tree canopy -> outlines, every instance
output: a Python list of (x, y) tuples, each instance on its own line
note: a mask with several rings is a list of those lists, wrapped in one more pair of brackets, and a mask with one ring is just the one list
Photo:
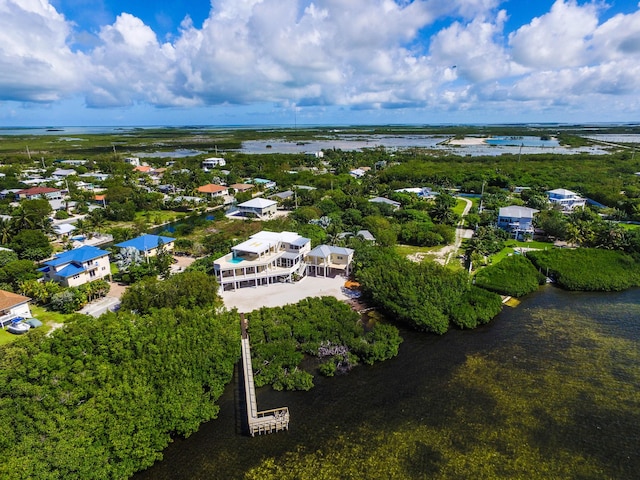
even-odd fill
[(239, 357), (239, 317), (234, 313), (213, 314), (209, 311), (175, 308), (158, 310), (146, 316), (138, 316), (127, 313), (108, 314), (98, 319), (80, 316), (49, 337), (34, 332), (12, 344), (4, 346), (0, 358), (0, 452), (4, 460), (0, 464), (0, 477), (50, 479), (125, 478), (157, 461), (173, 435), (188, 435), (196, 431), (200, 423), (216, 417), (219, 409), (215, 402), (232, 376), (234, 367)]

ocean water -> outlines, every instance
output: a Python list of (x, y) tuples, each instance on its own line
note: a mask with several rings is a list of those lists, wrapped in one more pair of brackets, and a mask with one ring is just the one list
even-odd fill
[(308, 478), (399, 479), (553, 479), (636, 479), (640, 468), (640, 335), (640, 290), (601, 294), (569, 293), (548, 285), (524, 299), (517, 308), (508, 308), (489, 324), (472, 331), (453, 330), (442, 337), (403, 330), (404, 341), (397, 358), (372, 366), (360, 366), (344, 376), (330, 378), (316, 377), (314, 389), (308, 392), (276, 392), (267, 387), (257, 390), (260, 409), (288, 406), (291, 414), (290, 431), (253, 438), (246, 436), (242, 429), (241, 400), (237, 381), (229, 385), (220, 401), (220, 418), (205, 424), (188, 439), (177, 439), (164, 451), (164, 460), (135, 476), (139, 479), (304, 479)]

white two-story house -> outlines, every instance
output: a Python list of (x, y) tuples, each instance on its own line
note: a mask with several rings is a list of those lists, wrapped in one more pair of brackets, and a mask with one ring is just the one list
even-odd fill
[(561, 206), (564, 212), (570, 212), (577, 208), (583, 208), (586, 204), (586, 198), (580, 197), (577, 193), (564, 189), (555, 189), (546, 192), (550, 203)]
[(513, 238), (520, 240), (524, 239), (526, 234), (533, 236), (534, 232), (533, 219), (534, 215), (540, 211), (538, 210), (522, 206), (508, 206), (499, 209), (498, 222), (498, 227), (510, 233)]

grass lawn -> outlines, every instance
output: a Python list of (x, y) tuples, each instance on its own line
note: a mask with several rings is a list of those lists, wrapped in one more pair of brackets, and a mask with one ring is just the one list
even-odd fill
[[(31, 305), (30, 308), (32, 315), (43, 323), (43, 326), (39, 328), (49, 331), (54, 323), (64, 323), (71, 315), (64, 314), (47, 310), (42, 307)], [(10, 333), (5, 330), (0, 329), (0, 345), (8, 344), (25, 335), (15, 335)], [(24, 334), (28, 335), (29, 333)]]
[(3, 345), (10, 343), (14, 341), (21, 336), (19, 335), (15, 335), (8, 332), (6, 330), (0, 329), (0, 346)]
[(506, 247), (499, 252), (495, 254), (490, 257), (491, 264), (496, 264), (508, 256), (514, 253), (517, 249), (521, 248), (536, 249), (543, 250), (549, 248), (553, 248), (553, 244), (547, 242), (531, 241), (526, 242), (524, 241), (509, 240), (505, 243)]
[(640, 226), (639, 224), (635, 224), (619, 223), (618, 225), (625, 229), (626, 230), (634, 230), (640, 228)]
[(154, 211), (140, 211), (136, 212), (134, 222), (141, 221), (145, 221), (152, 224), (157, 225), (163, 224), (168, 222), (172, 222), (178, 220), (188, 215), (184, 212), (177, 212), (165, 210), (158, 210)]
[(458, 198), (456, 200), (456, 204), (453, 210), (457, 215), (462, 215), (463, 212), (465, 207), (466, 207), (467, 203), (465, 200)]
[(39, 320), (44, 324), (42, 328), (49, 330), (53, 324), (58, 323), (63, 323), (74, 314), (63, 314), (59, 312), (51, 311), (39, 306), (31, 305), (31, 312), (33, 316)]
[(525, 241), (510, 240), (506, 241), (506, 247), (519, 248), (524, 248), (539, 249), (543, 250), (547, 248), (553, 248), (553, 244), (549, 242), (533, 241)]

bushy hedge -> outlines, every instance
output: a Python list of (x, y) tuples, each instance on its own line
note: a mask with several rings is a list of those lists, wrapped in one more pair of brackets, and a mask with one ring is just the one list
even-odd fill
[(500, 297), (495, 293), (482, 290), (470, 284), (468, 273), (464, 271), (454, 271), (431, 262), (415, 263), (399, 256), (389, 249), (373, 247), (359, 250), (356, 257), (356, 277), (361, 284), (368, 300), (379, 307), (391, 318), (408, 324), (416, 329), (441, 334), (445, 333), (452, 324), (462, 328), (473, 328), (488, 321), (500, 312), (502, 306)]
[(548, 268), (549, 275), (562, 288), (579, 291), (618, 291), (640, 285), (640, 263), (631, 256), (619, 251), (596, 249), (552, 249), (550, 250), (529, 252), (528, 256), (536, 267), (546, 274)]
[(498, 263), (481, 269), (475, 276), (476, 284), (478, 286), (497, 293), (517, 297), (523, 296), (536, 290), (540, 285), (544, 283), (545, 278), (527, 258), (521, 255), (513, 255), (504, 259)]
[(369, 364), (396, 356), (402, 339), (396, 327), (388, 324), (379, 324), (369, 331), (365, 331), (359, 320), (359, 314), (355, 312), (346, 304), (332, 297), (307, 298), (294, 305), (271, 308), (262, 308), (249, 314), (249, 333), (251, 341), (255, 384), (259, 386), (270, 384), (277, 390), (307, 390), (313, 387), (312, 375), (300, 368), (305, 353), (322, 358), (324, 362), (321, 373), (332, 376), (337, 370), (346, 370), (360, 361)]

